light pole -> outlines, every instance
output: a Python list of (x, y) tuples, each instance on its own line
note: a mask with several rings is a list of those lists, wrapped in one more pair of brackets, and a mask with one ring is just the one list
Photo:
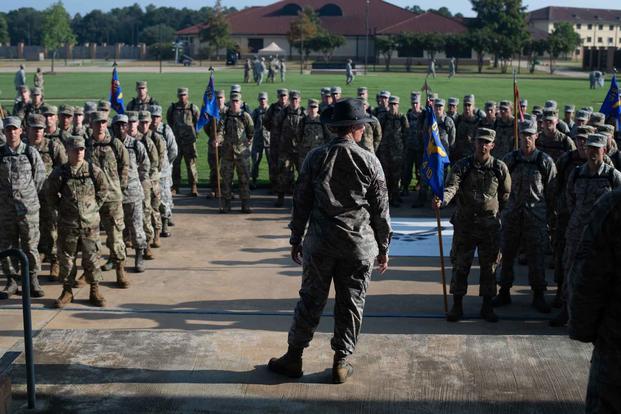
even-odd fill
[(366, 0), (365, 21), (366, 19), (365, 25), (366, 29), (365, 30), (366, 37), (365, 48), (365, 68), (364, 72), (366, 77), (368, 70), (368, 64), (369, 42), (369, 8), (370, 0)]

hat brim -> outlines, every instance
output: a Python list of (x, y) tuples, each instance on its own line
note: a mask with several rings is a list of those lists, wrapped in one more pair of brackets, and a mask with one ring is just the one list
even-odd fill
[(334, 107), (330, 106), (321, 113), (320, 117), (320, 121), (324, 124), (330, 127), (339, 127), (352, 126), (372, 122), (372, 118), (367, 116), (353, 120), (350, 119), (348, 120), (332, 121), (331, 119), (334, 111)]

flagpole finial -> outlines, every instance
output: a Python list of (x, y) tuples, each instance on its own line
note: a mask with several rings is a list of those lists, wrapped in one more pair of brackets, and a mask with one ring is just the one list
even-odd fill
[(210, 66), (208, 70), (211, 72), (214, 72), (215, 70), (213, 66)]
[(112, 66), (115, 67), (119, 66), (118, 65), (115, 59)]

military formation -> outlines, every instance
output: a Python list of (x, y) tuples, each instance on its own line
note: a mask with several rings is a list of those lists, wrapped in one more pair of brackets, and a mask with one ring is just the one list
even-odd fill
[[(112, 116), (110, 102), (86, 102), (82, 108), (65, 105), (56, 106), (46, 103), (40, 86), (29, 89), (23, 84), (18, 87), (19, 96), (10, 115), (4, 119), (2, 141), (0, 147), (0, 195), (3, 199), (0, 216), (6, 230), (0, 235), (0, 249), (20, 248), (27, 254), (30, 264), (31, 295), (39, 298), (45, 294), (38, 281), (42, 261), (49, 263), (49, 278), (62, 284), (63, 289), (54, 306), (61, 308), (73, 301), (73, 288), (90, 284), (89, 302), (94, 306), (105, 306), (106, 301), (99, 290), (102, 272), (115, 270), (117, 288), (127, 289), (131, 283), (126, 272), (128, 249), (134, 249), (134, 272), (145, 272), (145, 260), (155, 259), (154, 249), (161, 247), (161, 237), (171, 237), (174, 181), (174, 166), (179, 154), (184, 156), (190, 172), (195, 171), (194, 128), (191, 133), (186, 123), (195, 122), (195, 107), (187, 103), (187, 90), (179, 89), (179, 102), (172, 104), (168, 111), (172, 126), (164, 122), (162, 107), (149, 95), (146, 80), (136, 83), (137, 96), (130, 101), (126, 113)], [(19, 264), (6, 259), (2, 264), (2, 271), (8, 282), (0, 294), (0, 298), (5, 299), (18, 292)], [(102, 262), (104, 237), (108, 249), (107, 262)], [(77, 262), (78, 255), (83, 272), (78, 272)]]

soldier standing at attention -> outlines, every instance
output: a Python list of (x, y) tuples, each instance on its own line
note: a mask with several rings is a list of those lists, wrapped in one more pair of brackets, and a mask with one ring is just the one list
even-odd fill
[[(466, 95), (463, 99), (463, 112), (455, 119), (456, 133), (454, 148), (449, 149), (451, 162), (455, 163), (461, 159), (470, 156), (474, 153), (475, 137), (480, 121), (479, 115), (475, 107), (475, 95)], [(496, 144), (494, 141), (493, 149)], [(422, 153), (422, 144), (421, 146), (421, 155)]]
[(122, 203), (123, 191), (127, 188), (128, 182), (129, 159), (127, 151), (121, 141), (112, 137), (108, 130), (108, 118), (105, 112), (98, 111), (92, 113), (90, 117), (90, 124), (92, 132), (91, 136), (87, 143), (86, 159), (92, 164), (102, 170), (108, 190), (107, 196), (100, 209), (100, 215), (101, 223), (107, 236), (106, 244), (110, 252), (108, 263), (103, 265), (102, 270), (107, 271), (115, 268), (118, 288), (127, 288), (129, 284), (125, 274), (126, 249), (123, 238), (124, 222), (124, 215)]
[(493, 309), (492, 300), (496, 293), (495, 273), (500, 249), (500, 222), (499, 213), (508, 201), (511, 188), (511, 178), (506, 164), (490, 155), (494, 147), (495, 131), (485, 128), (479, 128), (475, 134), (475, 153), (457, 162), (450, 171), (444, 193), (444, 201), (434, 198), (437, 207), (446, 207), (454, 197), (457, 201), (456, 210), (450, 222), (454, 224), (454, 233), (451, 254), (451, 260), (453, 267), (450, 289), (454, 300), (453, 306), (447, 315), (447, 322), (458, 322), (463, 316), (462, 300), (467, 291), (467, 281), (475, 251), (478, 250), (480, 273), (480, 281), (479, 296), (484, 297), (480, 313), (481, 317), (488, 322), (497, 322), (498, 318)]
[(389, 102), (390, 110), (380, 121), (383, 136), (378, 149), (377, 154), (386, 175), (390, 205), (394, 207), (400, 207), (400, 188), (399, 183), (402, 175), (403, 167), (403, 159), (409, 126), (406, 116), (400, 113), (399, 108), (400, 100), (398, 96), (391, 96)]
[(31, 93), (32, 100), (24, 106), (23, 115), (23, 120), (26, 124), (23, 126), (27, 126), (27, 121), (30, 114), (41, 114), (45, 103), (44, 100), (42, 89), (34, 87), (36, 88), (32, 88)]
[(388, 197), (382, 168), (376, 157), (356, 144), (361, 140), (365, 123), (369, 122), (360, 100), (347, 99), (337, 103), (322, 115), (322, 120), (335, 130), (338, 136), (329, 143), (311, 151), (306, 158), (295, 190), (290, 239), (292, 260), (304, 266), (300, 296), (288, 337), (288, 352), (280, 358), (272, 358), (267, 366), (271, 371), (297, 379), (302, 376), (302, 353), (312, 339), (328, 297), (332, 280), (336, 291), (334, 334), (331, 343), (334, 353), (332, 379), (334, 383), (344, 383), (353, 373), (353, 367), (348, 359), (354, 352), (361, 326), (367, 287), (369, 282), (374, 260), (378, 261), (380, 274), (388, 268), (388, 249), (392, 232), (388, 207)]
[[(382, 133), (380, 124), (378, 120), (375, 116), (369, 114), (369, 110), (368, 101), (365, 99), (360, 99), (363, 103), (364, 108), (370, 120), (365, 125), (363, 136), (361, 140), (358, 144), (363, 148), (375, 154), (379, 147), (382, 137)], [(331, 139), (335, 136), (328, 130)]]
[[(423, 149), (420, 140), (420, 130), (424, 120), (422, 116), (423, 114), (420, 103), (420, 92), (411, 91), (411, 107), (406, 114), (409, 126), (406, 144), (406, 151), (404, 163), (404, 168), (402, 178), (402, 194), (407, 196), (413, 175), (416, 177), (417, 184), (420, 184), (420, 168), (422, 160)], [(414, 167), (414, 175), (412, 171)]]
[(99, 232), (100, 218), (99, 211), (107, 197), (107, 184), (102, 170), (85, 160), (85, 142), (83, 138), (75, 136), (67, 139), (68, 163), (55, 168), (48, 180), (48, 188), (47, 192), (49, 203), (59, 211), (59, 242), (61, 266), (61, 279), (63, 283), (63, 290), (60, 297), (55, 301), (55, 307), (62, 308), (74, 299), (72, 291), (75, 281), (75, 272), (71, 272), (79, 249), (82, 251), (82, 261), (86, 282), (90, 284), (89, 303), (94, 306), (101, 307), (105, 306), (105, 299), (99, 292), (99, 283), (102, 279), (101, 271), (98, 267), (98, 262), (100, 258), (100, 243)]
[[(48, 203), (46, 186), (45, 183), (39, 192), (40, 214), (40, 235), (39, 250), (45, 258), (50, 264), (50, 280), (58, 280), (59, 274), (59, 265), (57, 251), (58, 228), (57, 224), (58, 218), (58, 212)], [(45, 119), (41, 114), (33, 114), (30, 117), (27, 133), (28, 141), (28, 145), (37, 150), (43, 162), (45, 169), (45, 177), (49, 176), (53, 169), (67, 163), (67, 156), (65, 148), (61, 142), (44, 137)]]
[(264, 119), (264, 126), (270, 133), (270, 151), (269, 178), (273, 191), (276, 191), (278, 174), (278, 153), (280, 142), (280, 126), (278, 122), (281, 117), (280, 113), (284, 112), (288, 105), (288, 89), (277, 89), (278, 98), (277, 102), (271, 104), (267, 110)]
[(152, 97), (148, 93), (147, 81), (136, 81), (136, 88), (137, 96), (133, 98), (128, 104), (126, 110), (129, 111), (147, 111), (150, 107), (156, 105), (160, 104)]
[(548, 240), (547, 228), (554, 212), (553, 203), (557, 171), (552, 158), (535, 147), (538, 136), (536, 125), (531, 119), (520, 123), (520, 148), (507, 154), (503, 160), (507, 164), (511, 177), (512, 186), (509, 200), (502, 216), (502, 263), (499, 286), (500, 290), (494, 301), (495, 307), (511, 304), (510, 290), (514, 280), (514, 262), (520, 245), (524, 246), (527, 257), (529, 283), (533, 291), (533, 307), (542, 313), (550, 313), (550, 307), (545, 300), (544, 293), (546, 289), (544, 256)]
[[(208, 137), (208, 151), (207, 151), (209, 171), (209, 181), (212, 193), (207, 195), (207, 198), (218, 197), (217, 191), (218, 187), (218, 180), (216, 152), (216, 148), (222, 140), (221, 135), (218, 135), (218, 131), (223, 130), (219, 127), (222, 125), (222, 116), (219, 121), (210, 115), (207, 115), (209, 120), (203, 129)], [(223, 114), (227, 111), (227, 106), (225, 103), (225, 90), (218, 90), (216, 93), (216, 103), (219, 109), (219, 114)], [(213, 126), (212, 122), (216, 122), (216, 136), (214, 136)]]
[(73, 126), (74, 108), (71, 106), (63, 104), (59, 106), (58, 111), (58, 127), (61, 141), (64, 143), (66, 139), (72, 135)]
[(167, 122), (172, 128), (177, 141), (180, 154), (175, 161), (173, 167), (173, 195), (179, 191), (181, 183), (181, 161), (184, 160), (186, 165), (189, 185), (191, 186), (190, 195), (194, 197), (198, 197), (198, 191), (197, 186), (198, 180), (196, 142), (197, 135), (195, 127), (199, 117), (199, 108), (188, 101), (188, 88), (178, 88), (177, 92), (178, 102), (171, 104), (167, 112)]
[(621, 192), (617, 190), (604, 195), (598, 200), (585, 223), (585, 228), (570, 267), (569, 280), (571, 280), (569, 303), (570, 316), (569, 325), (569, 335), (571, 339), (594, 344), (586, 396), (586, 414), (605, 413), (621, 413), (621, 328), (619, 321), (621, 314), (621, 276), (619, 269), (621, 258)]
[(485, 116), (479, 123), (479, 127), (483, 127), (491, 129), (494, 129), (496, 120), (496, 101), (486, 101), (484, 107)]
[[(40, 270), (38, 247), (40, 237), (39, 224), (39, 211), (40, 207), (38, 194), (43, 187), (46, 178), (45, 167), (38, 152), (21, 140), (22, 133), (21, 120), (17, 117), (12, 116), (4, 119), (4, 132), (6, 139), (6, 144), (0, 146), (0, 230), (0, 251), (16, 248), (22, 249), (28, 258), (31, 295), (35, 297), (44, 297), (44, 292), (38, 283), (38, 274)], [(3, 271), (7, 278), (7, 282), (4, 290), (0, 292), (0, 299), (7, 299), (18, 291), (18, 262), (7, 258), (2, 261)]]
[(258, 95), (258, 100), (259, 106), (255, 109), (253, 111), (251, 115), (254, 127), (254, 136), (252, 140), (251, 159), (252, 157), (251, 183), (251, 187), (255, 188), (259, 173), (259, 168), (264, 151), (268, 166), (270, 165), (270, 132), (264, 126), (264, 118), (266, 114), (268, 106), (267, 102), (268, 98), (267, 92), (260, 92)]
[(304, 116), (304, 109), (301, 105), (301, 95), (299, 91), (291, 90), (289, 93), (289, 106), (281, 112), (279, 118), (276, 122), (279, 126), (278, 169), (278, 174), (276, 191), (277, 195), (276, 207), (282, 207), (284, 204), (285, 193), (292, 191), (295, 180), (295, 172), (300, 172), (300, 166), (298, 163), (298, 153), (297, 142), (300, 132), (301, 123)]
[(342, 92), (342, 91), (341, 87), (337, 86), (334, 86), (330, 88), (330, 91), (332, 98), (333, 105), (340, 100), (341, 100)]
[(446, 115), (452, 119), (454, 123), (456, 123), (458, 115), (458, 111), (459, 99), (454, 97), (449, 97), (447, 102), (447, 106)]
[[(455, 125), (453, 119), (448, 116), (444, 111), (444, 103), (445, 103), (443, 99), (434, 99), (434, 110), (436, 118), (439, 131), (439, 135), (444, 147), (448, 149), (454, 147), (456, 134)], [(426, 127), (424, 130), (427, 131)]]
[(558, 117), (556, 111), (552, 110), (544, 111), (543, 120), (543, 127), (541, 132), (541, 136), (537, 141), (537, 148), (550, 156), (555, 162), (562, 154), (577, 149), (572, 139), (557, 129)]
[(326, 87), (322, 88), (321, 89), (321, 97), (322, 101), (319, 105), (319, 112), (321, 113), (333, 104), (332, 97), (330, 93), (330, 88)]
[(300, 128), (300, 132), (298, 146), (298, 158), (299, 156), (298, 166), (301, 167), (308, 153), (313, 149), (330, 141), (330, 133), (325, 125), (321, 122), (318, 110), (319, 105), (317, 99), (309, 99), (308, 104), (307, 113), (303, 118)]
[(231, 211), (232, 188), (234, 172), (236, 171), (239, 182), (240, 196), (242, 206), (241, 211), (246, 214), (251, 213), (250, 204), (250, 190), (249, 186), (250, 176), (250, 149), (254, 132), (254, 128), (251, 116), (241, 109), (241, 94), (235, 92), (231, 97), (230, 106), (224, 114), (220, 134), (223, 138), (221, 146), (221, 158), (222, 194), (224, 201), (223, 214)]
[(573, 105), (565, 105), (564, 108), (564, 120), (568, 127), (570, 131), (572, 130), (575, 124), (574, 117), (575, 110), (575, 106)]
[(12, 110), (12, 115), (18, 117), (23, 120), (25, 115), (25, 110), (27, 106), (31, 103), (31, 99), (30, 90), (25, 84), (18, 89), (18, 96)]
[(514, 118), (512, 115), (512, 107), (509, 101), (505, 100), (499, 101), (499, 109), (500, 115), (495, 122), (496, 142), (492, 154), (495, 158), (502, 159), (505, 155), (514, 150), (515, 141)]

